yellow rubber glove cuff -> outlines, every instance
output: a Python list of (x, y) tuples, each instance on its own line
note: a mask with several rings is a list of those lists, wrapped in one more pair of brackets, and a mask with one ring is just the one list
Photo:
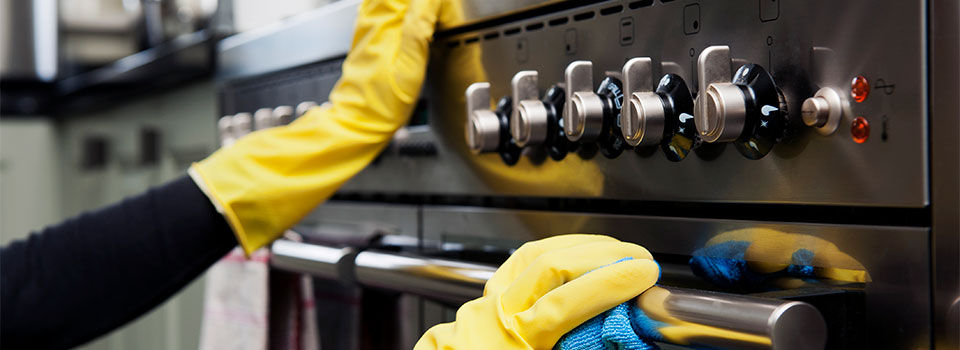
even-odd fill
[(352, 47), (342, 67), (342, 76), (329, 96), (330, 104), (310, 111), (290, 125), (253, 132), (191, 167), (190, 175), (225, 217), (247, 255), (271, 242), (329, 197), (345, 182), (368, 165), (386, 145), (396, 130), (403, 126), (411, 113), (425, 76), (429, 45), (442, 10), (440, 0), (369, 0), (360, 6)]
[[(635, 244), (621, 242), (610, 237), (594, 235), (561, 235), (525, 244), (503, 264), (485, 286), (484, 296), (465, 304), (458, 310), (455, 322), (437, 325), (428, 330), (415, 346), (416, 350), (439, 349), (550, 349), (565, 334), (583, 322), (621, 303), (637, 296), (652, 286), (659, 277), (659, 268), (647, 250)], [(614, 263), (628, 257), (634, 259)]]

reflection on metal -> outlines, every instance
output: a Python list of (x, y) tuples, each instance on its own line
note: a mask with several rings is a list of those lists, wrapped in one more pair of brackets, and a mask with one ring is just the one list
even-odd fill
[(445, 260), (404, 256), (395, 254), (372, 252), (362, 252), (356, 258), (356, 274), (357, 282), (364, 285), (406, 292), (455, 302), (473, 299), (482, 295), (483, 286), (488, 279), (492, 277), (495, 268), (491, 266)]
[(871, 278), (865, 267), (856, 259), (841, 250), (832, 242), (811, 235), (786, 233), (774, 229), (758, 227), (750, 227), (723, 232), (709, 239), (704, 246), (694, 251), (691, 266), (697, 275), (720, 286), (727, 287), (753, 287), (757, 284), (771, 282), (781, 285), (796, 284), (796, 279), (806, 279), (813, 278), (834, 284), (871, 282)]
[(812, 306), (803, 302), (740, 296), (677, 288), (655, 286), (636, 298), (637, 306), (650, 318), (669, 325), (657, 328), (666, 339), (678, 344), (720, 348), (753, 349), (822, 349), (825, 345), (827, 332), (824, 320), (818, 311)]
[[(725, 348), (795, 349), (815, 349), (824, 347), (826, 336), (826, 327), (823, 319), (817, 310), (807, 303), (708, 292), (663, 286), (652, 288), (637, 298), (636, 303), (649, 317), (665, 325), (657, 328), (668, 341), (679, 344), (709, 346)], [(496, 269), (492, 266), (456, 261), (368, 251), (357, 254), (350, 248), (337, 248), (282, 240), (273, 243), (271, 265), (276, 268), (380, 288), (426, 296), (451, 302), (462, 302), (481, 296), (485, 282), (492, 277)]]

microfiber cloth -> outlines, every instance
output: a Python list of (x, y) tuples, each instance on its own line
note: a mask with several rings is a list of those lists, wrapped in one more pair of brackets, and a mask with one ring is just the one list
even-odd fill
[(699, 249), (695, 252), (689, 262), (691, 269), (696, 275), (722, 287), (756, 287), (771, 277), (786, 276), (804, 278), (814, 277), (814, 269), (811, 265), (814, 258), (814, 253), (807, 249), (798, 249), (791, 255), (791, 264), (784, 270), (771, 274), (760, 274), (753, 271), (749, 268), (745, 259), (745, 253), (752, 242), (746, 241), (728, 241)]
[[(632, 300), (623, 303), (603, 313), (588, 320), (563, 336), (553, 348), (557, 350), (641, 350), (660, 349), (650, 340), (664, 340), (658, 329), (664, 324), (649, 318)], [(614, 263), (632, 259), (626, 258)]]

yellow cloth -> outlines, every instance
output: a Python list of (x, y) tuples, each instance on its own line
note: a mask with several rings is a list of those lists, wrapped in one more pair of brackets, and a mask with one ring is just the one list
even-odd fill
[(313, 109), (289, 125), (253, 132), (191, 167), (189, 174), (226, 218), (247, 255), (271, 242), (331, 195), (346, 181), (367, 166), (390, 140), (395, 131), (404, 125), (412, 111), (425, 76), (429, 45), (439, 18), (451, 10), (441, 7), (442, 0), (369, 0), (360, 6), (351, 50), (342, 67), (342, 76), (329, 96), (329, 104)]
[[(659, 268), (647, 250), (635, 244), (621, 242), (608, 236), (578, 234), (557, 236), (525, 244), (506, 261), (486, 284), (483, 297), (464, 304), (457, 312), (455, 322), (433, 326), (417, 343), (415, 350), (440, 349), (550, 349), (566, 333), (591, 318), (642, 293), (653, 285), (659, 277)], [(614, 263), (628, 257), (634, 259)]]

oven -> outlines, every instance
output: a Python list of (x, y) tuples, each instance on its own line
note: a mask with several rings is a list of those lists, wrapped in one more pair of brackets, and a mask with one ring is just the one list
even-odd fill
[[(757, 335), (769, 340), (762, 348), (955, 348), (958, 344), (958, 188), (956, 4), (945, 1), (649, 1), (489, 1), (461, 0), (461, 18), (438, 30), (432, 47), (427, 83), (409, 123), (373, 163), (294, 229), (304, 240), (276, 242), (272, 248), (274, 270), (314, 275), (321, 340), (325, 348), (410, 348), (429, 326), (453, 320), (459, 304), (478, 296), (495, 267), (523, 242), (566, 233), (601, 233), (646, 246), (664, 269), (657, 288), (666, 292), (669, 313), (685, 321)], [(224, 39), (218, 47), (218, 87), (222, 120), (288, 120), (325, 101), (349, 47), (357, 1), (343, 0), (277, 26)], [(729, 260), (753, 266), (786, 265), (804, 271), (730, 281), (705, 273), (704, 266)], [(758, 347), (708, 335), (687, 346), (739, 348)], [(715, 251), (740, 241), (761, 251), (732, 257)], [(811, 260), (801, 258), (807, 249), (819, 250)]]

